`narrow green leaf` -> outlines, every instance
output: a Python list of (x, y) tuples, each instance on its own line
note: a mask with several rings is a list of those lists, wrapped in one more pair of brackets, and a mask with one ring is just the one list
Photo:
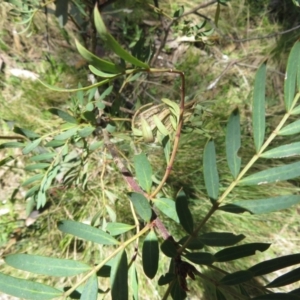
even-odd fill
[(159, 198), (154, 200), (154, 206), (157, 208), (167, 216), (176, 222), (179, 223), (179, 219), (177, 214), (176, 209), (175, 201), (171, 199), (165, 198)]
[(283, 166), (276, 167), (267, 169), (268, 170), (261, 171), (247, 177), (243, 178), (240, 182), (241, 185), (257, 185), (264, 184), (292, 179), (297, 177), (300, 176), (300, 162), (294, 162), (296, 163), (287, 164)]
[(37, 161), (50, 160), (58, 154), (54, 152), (46, 152), (48, 153), (43, 153), (32, 157), (31, 156), (30, 161)]
[(221, 291), (217, 288), (216, 289), (216, 296), (217, 300), (226, 300), (226, 298)]
[(104, 43), (117, 55), (121, 58), (130, 63), (136, 66), (143, 68), (149, 69), (149, 66), (131, 55), (130, 53), (123, 49), (121, 45), (111, 36), (107, 30), (99, 12), (97, 8), (95, 6), (94, 13), (94, 18), (96, 29)]
[(0, 149), (11, 148), (21, 148), (25, 147), (25, 144), (20, 142), (8, 142), (0, 144)]
[(45, 190), (41, 189), (38, 191), (37, 198), (37, 209), (39, 209), (45, 206), (45, 205), (47, 201)]
[(84, 47), (76, 40), (75, 39), (75, 43), (78, 51), (82, 57), (86, 60), (92, 65), (100, 70), (114, 74), (117, 74), (124, 71), (121, 67), (108, 61), (104, 60), (101, 59), (90, 52)]
[(247, 281), (251, 280), (254, 276), (253, 275), (250, 271), (242, 270), (243, 271), (238, 271), (234, 273), (226, 275), (220, 280), (220, 284), (227, 285), (235, 285), (240, 284)]
[(23, 128), (22, 128), (15, 126), (13, 129), (14, 132), (23, 136), (27, 137), (29, 139), (34, 139), (41, 138), (39, 137), (41, 136), (36, 133), (30, 130)]
[(194, 229), (193, 217), (188, 207), (188, 199), (184, 192), (182, 191), (177, 195), (176, 202), (176, 209), (177, 213), (180, 223), (182, 226), (187, 232), (187, 233), (192, 234)]
[(186, 291), (182, 288), (183, 283), (178, 281), (181, 280), (186, 284), (186, 279), (184, 278), (180, 278), (182, 279), (175, 280), (175, 284), (172, 287), (171, 292), (171, 296), (173, 300), (182, 300), (186, 299), (187, 295)]
[(149, 222), (151, 218), (152, 212), (151, 207), (148, 200), (147, 200), (145, 196), (139, 193), (131, 193), (130, 195), (130, 199), (133, 204), (134, 207), (137, 212), (144, 221)]
[(100, 244), (107, 245), (116, 245), (120, 243), (110, 235), (100, 229), (95, 228), (85, 224), (69, 220), (65, 220), (58, 223), (58, 229), (63, 232), (66, 233), (71, 234), (80, 238)]
[(171, 152), (171, 147), (170, 136), (168, 135), (166, 136), (164, 136), (161, 142), (163, 147), (164, 152), (167, 165), (168, 163), (169, 165)]
[[(186, 248), (192, 250), (198, 250), (203, 248), (204, 246), (204, 245), (201, 241), (199, 237), (193, 237), (189, 242)], [(181, 245), (185, 244), (185, 243), (190, 237), (191, 236), (186, 236), (182, 238), (181, 238), (178, 243)]]
[(138, 291), (139, 287), (137, 274), (135, 264), (133, 263), (130, 268), (129, 271), (130, 283), (130, 287), (132, 291), (133, 299), (134, 300), (139, 300), (139, 296)]
[(142, 254), (143, 270), (147, 277), (151, 279), (156, 275), (158, 269), (159, 257), (159, 247), (157, 238), (155, 233), (154, 230), (150, 230), (143, 243)]
[(104, 265), (104, 266), (100, 268), (100, 270), (95, 274), (99, 277), (110, 277), (111, 267), (110, 265)]
[(243, 200), (232, 203), (233, 206), (239, 207), (254, 214), (259, 214), (268, 213), (281, 210), (286, 209), (292, 206), (292, 205), (299, 204), (300, 202), (300, 196), (298, 195), (284, 195), (286, 196), (281, 196), (264, 199), (250, 200)]
[(111, 269), (110, 281), (111, 283), (111, 290), (112, 300), (128, 300), (128, 272), (127, 255), (125, 250), (122, 250), (124, 251), (118, 253), (118, 254), (114, 259)]
[(59, 141), (61, 140), (52, 140), (45, 144), (45, 147), (51, 147), (55, 148), (63, 146), (65, 144), (65, 140)]
[(24, 148), (23, 147), (22, 153), (25, 155), (29, 153), (33, 150), (41, 143), (42, 139), (40, 138), (38, 139), (37, 139), (32, 142), (28, 142)]
[(148, 193), (152, 192), (151, 191), (152, 181), (152, 168), (150, 163), (147, 157), (144, 153), (140, 153), (140, 154), (134, 156), (134, 159), (135, 171), (139, 185)]
[(258, 70), (256, 74), (255, 79), (253, 97), (253, 111), (252, 115), (253, 129), (253, 133), (255, 148), (258, 153), (264, 141), (265, 133), (265, 95), (266, 73), (266, 63), (263, 63)]
[(99, 141), (94, 143), (93, 143), (89, 145), (89, 149), (90, 151), (94, 151), (98, 149), (103, 146), (103, 141)]
[(200, 252), (196, 252), (192, 253), (187, 253), (183, 255), (186, 258), (192, 262), (196, 264), (203, 265), (209, 265), (213, 264), (215, 260), (214, 255), (210, 254), (212, 253)]
[(55, 140), (61, 141), (65, 140), (69, 138), (77, 133), (78, 127), (74, 127), (70, 129), (65, 131), (62, 133), (54, 137)]
[(31, 281), (14, 277), (0, 273), (0, 291), (6, 294), (11, 295), (17, 297), (21, 299), (40, 300), (52, 299), (56, 297), (62, 296), (63, 292), (59, 290), (41, 283)]
[(299, 300), (299, 298), (298, 296), (287, 293), (288, 294), (282, 293), (271, 293), (273, 294), (269, 294), (258, 296), (259, 297), (250, 298), (253, 300)]
[(244, 234), (236, 235), (232, 233), (222, 232), (212, 232), (210, 233), (205, 233), (199, 236), (199, 240), (204, 244), (208, 246), (222, 246), (226, 247), (227, 246), (231, 246), (239, 242), (245, 238)]
[(296, 142), (294, 143), (288, 144), (277, 147), (267, 151), (262, 154), (261, 157), (266, 158), (280, 158), (293, 156), (298, 155), (300, 155), (300, 142)]
[(9, 265), (15, 268), (37, 274), (52, 276), (57, 276), (61, 277), (78, 275), (87, 271), (91, 270), (90, 266), (84, 263), (77, 261), (73, 260), (53, 258), (41, 256), (24, 254), (13, 254), (5, 257), (5, 262)]
[(161, 286), (165, 285), (169, 283), (173, 280), (175, 279), (175, 274), (173, 273), (167, 273), (163, 275), (162, 274), (158, 281), (158, 285)]
[(277, 278), (267, 285), (266, 286), (266, 287), (271, 288), (284, 286), (296, 282), (300, 280), (300, 268), (297, 268)]
[(289, 111), (292, 106), (295, 93), (296, 85), (296, 78), (299, 66), (300, 56), (299, 58), (300, 48), (300, 43), (296, 42), (292, 48), (292, 49), (289, 56), (287, 65), (285, 81), (284, 86), (284, 99), (285, 103), (286, 111)]
[(252, 272), (255, 276), (260, 276), (271, 273), (278, 270), (300, 263), (300, 253), (296, 254), (288, 255), (272, 259), (259, 263), (248, 269), (248, 271)]
[(96, 275), (92, 275), (89, 279), (85, 285), (83, 290), (81, 294), (80, 300), (97, 300), (98, 298), (98, 280)]
[(25, 186), (30, 184), (34, 182), (43, 178), (44, 176), (44, 174), (37, 174), (33, 176), (28, 179), (22, 183), (22, 186)]
[(241, 146), (241, 142), (240, 121), (240, 117), (238, 108), (236, 108), (232, 113), (230, 117), (227, 125), (226, 140), (226, 152), (227, 162), (232, 175), (235, 179), (237, 177), (240, 171), (241, 163), (241, 159), (238, 155), (238, 152)]
[(49, 163), (36, 163), (38, 164), (34, 164), (26, 166), (24, 169), (28, 171), (37, 170), (48, 168), (51, 164)]
[[(297, 106), (292, 110), (291, 115), (296, 115), (300, 114), (300, 105)], [(299, 79), (300, 77), (300, 76), (298, 77)]]
[(9, 162), (14, 160), (15, 158), (12, 156), (7, 156), (9, 157), (5, 157), (5, 158), (0, 160), (0, 167), (7, 164)]
[(83, 138), (90, 136), (95, 130), (95, 127), (89, 126), (87, 127), (86, 127), (78, 131), (78, 135)]
[(177, 248), (174, 241), (169, 239), (166, 239), (161, 245), (161, 251), (168, 257), (176, 257), (178, 255), (177, 250)]
[(108, 78), (112, 79), (116, 77), (117, 77), (123, 73), (115, 74), (107, 73), (100, 70), (99, 70), (93, 66), (91, 65), (89, 65), (89, 68), (91, 72), (97, 76), (98, 76), (102, 78)]
[(68, 123), (78, 124), (77, 123), (77, 122), (76, 118), (75, 118), (68, 113), (62, 110), (55, 108), (51, 108), (47, 110), (54, 115), (58, 116), (60, 118)]
[(294, 122), (288, 125), (287, 125), (281, 129), (278, 133), (278, 135), (282, 135), (283, 136), (296, 134), (300, 132), (300, 120), (298, 120)]
[(121, 234), (126, 232), (136, 227), (134, 226), (136, 225), (130, 225), (122, 223), (107, 223), (106, 228), (107, 231), (113, 236)]
[(254, 255), (256, 251), (258, 251), (262, 252), (266, 250), (270, 247), (271, 244), (265, 243), (248, 243), (250, 244), (246, 244), (238, 246), (230, 247), (222, 250), (218, 252), (214, 255), (216, 261), (221, 262), (229, 261), (249, 256)]
[(216, 155), (214, 141), (210, 140), (205, 147), (203, 155), (203, 172), (205, 185), (208, 195), (211, 199), (217, 200), (218, 199), (219, 189), (219, 177), (217, 169), (216, 159)]
[(25, 195), (25, 200), (30, 197), (34, 195), (34, 193), (35, 193), (39, 190), (40, 186), (41, 185), (36, 185), (34, 186), (27, 191)]

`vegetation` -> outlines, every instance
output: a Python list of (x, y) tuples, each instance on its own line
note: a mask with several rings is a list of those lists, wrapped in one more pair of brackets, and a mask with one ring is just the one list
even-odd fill
[[(290, 35), (287, 43), (271, 46), (269, 40), (297, 30), (283, 27), (283, 34), (274, 33), (275, 24), (266, 12), (267, 1), (262, 1), (260, 7), (252, 1), (235, 3), (219, 0), (195, 5), (191, 1), (181, 6), (156, 1), (141, 5), (128, 1), (128, 6), (138, 13), (131, 20), (124, 9), (115, 22), (106, 18), (107, 5), (119, 13), (117, 4), (105, 3), (99, 6), (101, 11), (88, 1), (56, 1), (56, 6), (34, 1), (7, 1), (1, 4), (1, 15), (8, 15), (0, 41), (1, 48), (4, 52), (1, 63), (6, 73), (1, 79), (2, 96), (1, 101), (2, 138), (0, 164), (3, 190), (0, 244), (3, 260), (0, 264), (0, 292), (24, 299), (99, 299), (110, 297), (114, 299), (159, 299), (184, 299), (188, 296), (200, 299), (299, 299), (300, 255), (297, 251), (298, 186), (300, 145), (296, 136), (299, 132), (300, 67), (299, 62), (300, 44)], [(24, 47), (33, 48), (39, 40), (43, 47), (33, 50), (33, 54), (45, 55), (46, 60), (33, 64), (34, 58), (23, 54)], [(8, 30), (7, 23), (22, 27), (27, 37)], [(247, 36), (257, 27), (255, 45), (240, 36)], [(286, 63), (278, 62), (278, 52), (287, 56)], [(298, 1), (287, 1), (294, 11), (299, 7)], [(51, 36), (55, 37), (56, 48), (51, 53)], [(279, 20), (287, 27), (288, 20), (284, 18)], [(16, 59), (14, 66), (9, 56), (13, 54)], [(33, 45), (31, 34), (37, 39)]]

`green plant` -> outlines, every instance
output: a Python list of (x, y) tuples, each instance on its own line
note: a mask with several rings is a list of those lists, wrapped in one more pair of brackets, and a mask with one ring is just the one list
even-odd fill
[[(247, 282), (252, 279), (300, 263), (300, 254), (293, 254), (262, 262), (247, 269), (226, 275), (218, 281), (205, 275), (194, 266), (213, 268), (226, 273), (217, 263), (228, 262), (252, 255), (257, 251), (267, 251), (270, 243), (248, 243), (236, 246), (246, 236), (229, 232), (203, 232), (203, 227), (214, 213), (219, 210), (235, 213), (249, 212), (253, 214), (269, 213), (289, 207), (300, 202), (299, 195), (277, 195), (268, 199), (236, 200), (232, 201), (229, 196), (237, 185), (251, 186), (296, 178), (300, 175), (299, 161), (244, 176), (259, 158), (272, 159), (299, 155), (299, 142), (268, 149), (275, 137), (297, 134), (300, 130), (298, 121), (285, 125), (289, 117), (300, 114), (300, 108), (297, 104), (300, 94), (299, 57), (300, 43), (295, 44), (290, 54), (285, 85), (285, 114), (274, 131), (265, 140), (265, 97), (266, 63), (262, 64), (256, 75), (253, 99), (253, 134), (256, 153), (243, 168), (238, 152), (241, 146), (239, 109), (235, 109), (228, 120), (226, 136), (226, 158), (233, 181), (220, 192), (220, 181), (218, 171), (215, 144), (213, 140), (208, 141), (203, 153), (203, 174), (208, 198), (211, 202), (210, 209), (202, 220), (194, 220), (188, 205), (189, 201), (188, 195), (181, 189), (173, 199), (164, 193), (163, 187), (170, 174), (174, 161), (186, 112), (184, 75), (181, 71), (165, 69), (153, 69), (124, 50), (107, 31), (97, 10), (95, 10), (95, 24), (100, 36), (118, 57), (134, 67), (126, 68), (124, 63), (118, 64), (97, 58), (77, 41), (77, 47), (82, 56), (90, 62), (90, 72), (103, 79), (88, 87), (74, 89), (78, 94), (72, 98), (69, 112), (54, 108), (48, 110), (61, 120), (60, 128), (56, 131), (41, 135), (23, 128), (15, 127), (14, 132), (26, 137), (26, 142), (13, 142), (1, 144), (0, 148), (21, 147), (24, 155), (33, 154), (29, 159), (35, 163), (26, 167), (28, 171), (42, 170), (30, 177), (23, 185), (34, 185), (27, 193), (29, 212), (35, 203), (39, 208), (45, 205), (47, 191), (59, 183), (65, 188), (79, 185), (87, 190), (88, 164), (92, 152), (104, 146), (110, 154), (124, 180), (129, 186), (128, 196), (132, 223), (126, 224), (114, 221), (106, 224), (100, 222), (99, 215), (95, 215), (90, 225), (65, 219), (57, 224), (60, 231), (106, 247), (111, 247), (111, 254), (95, 265), (79, 261), (22, 254), (10, 255), (5, 258), (6, 263), (16, 268), (38, 274), (62, 277), (81, 275), (71, 288), (65, 287), (66, 291), (31, 281), (0, 274), (0, 291), (20, 297), (32, 299), (50, 299), (56, 297), (72, 297), (74, 290), (81, 294), (81, 299), (98, 299), (98, 277), (110, 277), (112, 299), (128, 299), (129, 288), (128, 275), (130, 278), (133, 298), (138, 300), (138, 273), (135, 266), (138, 249), (134, 249), (132, 259), (128, 261), (127, 255), (130, 244), (137, 243), (144, 236), (141, 252), (144, 273), (151, 279), (157, 274), (160, 252), (170, 258), (170, 269), (158, 279), (159, 285), (168, 285), (162, 299), (167, 299), (169, 294), (175, 299), (185, 299), (188, 289), (187, 276), (193, 279), (197, 276), (214, 284), (217, 300), (233, 296), (239, 299), (250, 299), (251, 295)], [(155, 140), (162, 147), (167, 165), (165, 173), (159, 181), (154, 182), (152, 165), (144, 152), (134, 155), (133, 163), (136, 180), (122, 160), (113, 139), (118, 137), (118, 119), (114, 116), (106, 117), (104, 98), (112, 92), (111, 82), (119, 77), (124, 79), (123, 87), (142, 73), (171, 73), (179, 76), (181, 80), (181, 104), (164, 98), (163, 114), (151, 111), (150, 118), (137, 111), (132, 132), (136, 141), (142, 138), (151, 142)], [(253, 299), (298, 299), (299, 290), (276, 294), (270, 290), (299, 280), (299, 268), (275, 279), (264, 287), (258, 287), (261, 295)], [(175, 240), (163, 221), (157, 216), (160, 211), (183, 228), (181, 238)], [(101, 95), (96, 95), (96, 87), (109, 85)], [(206, 250), (208, 246), (224, 248), (213, 252)], [(56, 91), (71, 91), (55, 88)], [(159, 232), (163, 241), (156, 236)], [(54, 88), (44, 83), (49, 88)]]

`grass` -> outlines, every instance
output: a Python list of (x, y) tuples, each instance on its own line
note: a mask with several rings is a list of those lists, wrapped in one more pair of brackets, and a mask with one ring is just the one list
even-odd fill
[[(56, 228), (57, 221), (68, 218), (85, 222), (91, 222), (93, 216), (99, 213), (98, 225), (114, 219), (114, 212), (118, 215), (117, 221), (132, 224), (133, 220), (124, 195), (127, 189), (108, 155), (99, 151), (91, 157), (89, 167), (89, 191), (84, 191), (79, 188), (66, 190), (53, 189), (49, 195), (49, 207), (43, 211), (34, 224), (28, 227), (24, 224), (26, 217), (24, 195), (26, 191), (20, 184), (28, 177), (24, 169), (28, 161), (19, 150), (8, 150), (0, 154), (0, 161), (9, 155), (16, 158), (0, 168), (0, 181), (2, 190), (0, 210), (1, 214), (0, 253), (4, 255), (23, 252), (69, 258), (83, 259), (90, 263), (97, 263), (109, 254), (111, 250), (77, 240), (61, 234)], [(176, 61), (176, 68), (185, 71), (187, 82), (187, 95), (197, 98), (205, 110), (199, 118), (206, 133), (216, 138), (219, 171), (223, 190), (231, 181), (225, 159), (224, 140), (226, 123), (230, 113), (236, 106), (240, 107), (242, 118), (243, 142), (241, 153), (244, 165), (254, 152), (251, 137), (251, 96), (255, 71), (264, 59), (269, 58), (268, 67), (271, 74), (268, 79), (267, 96), (270, 100), (268, 104), (269, 122), (270, 126), (276, 124), (278, 119), (274, 112), (282, 110), (283, 75), (274, 71), (283, 72), (283, 63), (272, 59), (272, 51), (276, 46), (275, 38), (237, 44), (222, 38), (212, 47), (205, 46), (200, 49), (193, 45)], [(229, 272), (244, 269), (265, 259), (295, 252), (299, 249), (299, 239), (297, 238), (298, 212), (295, 208), (265, 216), (235, 215), (217, 212), (204, 227), (203, 231), (228, 231), (238, 234), (242, 233), (246, 235), (246, 242), (270, 242), (273, 246), (267, 251), (245, 259), (218, 265)], [(54, 85), (76, 86), (79, 81), (85, 86), (86, 82), (86, 70), (73, 68), (79, 58), (72, 47), (66, 48), (60, 46), (63, 40), (62, 33), (51, 18), (52, 37), (56, 46), (50, 61), (45, 61), (42, 49), (45, 45), (42, 39), (42, 16), (38, 16), (40, 33), (30, 38), (20, 36), (22, 49), (17, 49), (16, 42), (10, 32), (13, 19), (1, 20), (3, 32), (0, 36), (0, 46), (10, 58), (6, 68), (13, 66), (39, 73), (44, 80)], [(46, 110), (51, 106), (67, 108), (69, 95), (48, 91), (38, 83), (6, 75), (1, 75), (0, 116), (1, 120), (0, 129), (1, 135), (12, 135), (7, 119), (14, 121), (17, 125), (31, 129), (41, 133), (54, 130), (58, 125)], [(172, 197), (182, 186), (191, 195), (190, 205), (196, 223), (200, 221), (208, 210), (210, 203), (207, 198), (202, 173), (202, 152), (208, 136), (193, 132), (183, 135), (174, 170), (166, 188), (167, 193)], [(270, 23), (264, 9), (259, 13), (253, 11), (254, 7), (243, 1), (229, 3), (229, 7), (222, 7), (219, 31), (235, 38), (266, 35), (274, 30), (274, 24)], [(237, 187), (227, 200), (266, 198), (276, 194), (296, 193), (299, 183), (295, 181), (248, 188), (244, 187)], [(148, 90), (156, 98), (168, 97), (172, 99), (178, 97), (178, 83), (172, 80), (166, 84), (151, 78), (156, 84)], [(211, 286), (198, 278), (194, 283), (189, 280), (191, 298), (211, 300), (214, 292)], [(140, 275), (141, 299), (147, 299), (149, 293), (159, 299), (166, 287), (157, 287), (156, 280), (152, 281)], [(170, 221), (164, 220), (176, 239), (182, 236), (182, 230)], [(254, 169), (260, 170), (277, 165), (278, 161), (258, 161)], [(228, 59), (238, 61), (225, 72), (213, 89), (207, 89), (209, 85), (219, 77), (228, 65)], [(24, 274), (8, 267), (0, 259), (0, 269), (21, 278)], [(163, 157), (155, 157), (159, 151), (155, 151), (152, 161), (154, 171), (159, 169), (163, 161)], [(162, 254), (160, 258), (159, 274), (166, 272), (169, 262)], [(207, 267), (199, 267), (206, 276), (219, 277), (220, 273)], [(128, 142), (119, 145), (128, 156), (130, 162), (133, 154)], [(22, 52), (29, 48), (36, 57), (26, 62)], [(102, 279), (101, 288), (106, 289), (109, 285), (109, 279)], [(39, 278), (40, 281), (52, 283), (52, 279)], [(194, 7), (194, 2), (185, 2), (186, 7)], [(68, 27), (71, 36), (75, 36), (74, 29)], [(213, 16), (211, 7), (204, 11)], [(2, 16), (8, 8), (4, 6), (1, 11)], [(207, 248), (213, 253), (218, 249)], [(138, 262), (139, 274), (143, 273)], [(66, 60), (70, 57), (76, 62)], [(15, 189), (17, 193), (11, 197)], [(128, 256), (132, 254), (131, 247)], [(37, 43), (43, 47), (36, 47)]]

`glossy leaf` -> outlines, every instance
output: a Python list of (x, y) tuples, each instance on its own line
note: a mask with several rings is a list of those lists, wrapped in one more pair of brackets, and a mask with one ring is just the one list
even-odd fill
[(260, 276), (271, 273), (278, 270), (300, 263), (300, 253), (296, 254), (288, 255), (272, 259), (259, 263), (248, 269), (248, 271), (252, 272), (255, 276)]
[(117, 55), (121, 58), (130, 63), (134, 65), (139, 67), (148, 69), (150, 67), (145, 63), (144, 63), (131, 55), (130, 53), (123, 49), (121, 45), (111, 36), (107, 30), (99, 12), (97, 8), (95, 6), (94, 12), (94, 16), (95, 26), (103, 42)]
[(41, 161), (46, 160), (46, 161), (50, 160), (58, 154), (54, 152), (46, 152), (48, 153), (44, 153), (34, 156), (29, 159), (31, 161)]
[(69, 123), (77, 124), (77, 122), (76, 118), (75, 118), (68, 113), (62, 110), (55, 108), (50, 108), (48, 111), (54, 115), (58, 116), (60, 118), (66, 122)]
[(20, 142), (8, 142), (0, 144), (0, 149), (11, 148), (21, 148), (25, 147), (25, 144)]
[(264, 184), (281, 181), (292, 179), (297, 177), (300, 176), (300, 162), (294, 162), (296, 163), (287, 164), (282, 166), (266, 169), (268, 170), (261, 171), (244, 178), (240, 181), (240, 184), (245, 185), (257, 185)]
[(171, 282), (171, 281), (175, 279), (175, 274), (173, 273), (167, 273), (163, 275), (162, 274), (158, 281), (158, 285), (161, 286), (162, 286)]
[(282, 128), (278, 133), (278, 135), (284, 136), (296, 134), (300, 132), (300, 120), (298, 120), (296, 121), (291, 123)]
[(159, 198), (154, 200), (154, 206), (156, 207), (167, 216), (176, 222), (179, 223), (179, 219), (177, 214), (176, 209), (175, 201), (171, 199), (165, 198)]
[(113, 263), (111, 267), (111, 276), (110, 274), (111, 290), (112, 300), (128, 300), (128, 270), (127, 255), (125, 250), (119, 252), (117, 256), (114, 259)]
[(139, 295), (138, 293), (139, 287), (137, 274), (134, 262), (130, 267), (129, 271), (130, 283), (130, 287), (132, 291), (133, 299), (134, 300), (139, 300)]
[(300, 280), (300, 268), (297, 268), (277, 278), (267, 285), (266, 287), (271, 288), (284, 286), (296, 282)]
[(244, 211), (248, 211), (254, 214), (259, 214), (268, 213), (281, 210), (286, 209), (292, 206), (292, 205), (299, 204), (300, 202), (300, 196), (298, 195), (284, 195), (286, 196), (281, 196), (270, 198), (265, 199), (249, 200), (243, 200), (232, 203), (234, 206), (242, 208)]
[(196, 252), (192, 253), (187, 253), (183, 255), (186, 258), (192, 262), (196, 264), (203, 265), (209, 265), (213, 264), (215, 260), (214, 255), (210, 254), (212, 253), (199, 252)]
[[(189, 242), (186, 248), (192, 250), (198, 250), (203, 248), (204, 246), (204, 245), (199, 237), (193, 237)], [(186, 236), (182, 238), (181, 238), (178, 243), (181, 245), (183, 245), (190, 237), (191, 236)]]
[(230, 247), (217, 252), (214, 256), (217, 262), (224, 262), (233, 260), (253, 255), (255, 255), (255, 252), (258, 251), (262, 252), (266, 250), (270, 247), (271, 244), (265, 243), (248, 243), (250, 244), (246, 244), (238, 246)]
[(299, 297), (295, 295), (282, 293), (271, 293), (273, 294), (269, 294), (258, 296), (259, 297), (250, 298), (253, 300), (299, 300)]
[(222, 232), (212, 232), (210, 233), (205, 233), (199, 236), (199, 240), (204, 244), (208, 246), (231, 246), (239, 242), (245, 238), (244, 234), (236, 235), (232, 233)]
[(254, 145), (255, 143), (256, 152), (260, 152), (259, 151), (264, 141), (265, 133), (265, 95), (266, 73), (266, 63), (263, 63), (258, 70), (256, 74), (255, 79), (253, 97), (253, 111), (252, 115), (253, 129)]
[(184, 291), (179, 282), (179, 280), (175, 280), (175, 284), (172, 287), (171, 292), (171, 296), (173, 300), (182, 300), (186, 299), (187, 295), (186, 291)]
[(284, 86), (284, 99), (286, 110), (289, 111), (292, 106), (295, 93), (296, 85), (296, 78), (299, 66), (300, 56), (299, 58), (300, 48), (300, 43), (296, 42), (293, 47), (290, 53), (288, 60), (286, 72), (286, 76)]
[(58, 276), (62, 277), (67, 276), (73, 276), (91, 270), (91, 267), (81, 262), (73, 260), (61, 259), (34, 255), (22, 254), (13, 254), (5, 257), (5, 262), (9, 265), (15, 268), (37, 274), (41, 274), (51, 276)]
[(98, 280), (96, 275), (92, 275), (88, 280), (85, 285), (81, 294), (80, 300), (97, 300), (98, 296)]
[(178, 253), (177, 252), (177, 248), (174, 242), (175, 241), (169, 240), (171, 239), (167, 239), (165, 240), (164, 240), (160, 247), (162, 252), (168, 257), (176, 257)]
[(147, 157), (144, 153), (140, 153), (140, 154), (134, 156), (135, 173), (139, 184), (147, 193), (151, 193), (152, 179), (152, 168), (150, 163)]
[(86, 60), (92, 65), (102, 71), (114, 74), (117, 74), (124, 71), (121, 67), (114, 64), (108, 61), (104, 60), (101, 59), (90, 52), (84, 47), (76, 40), (75, 39), (75, 43), (78, 51), (82, 57)]
[(235, 179), (238, 175), (240, 171), (241, 163), (241, 159), (238, 155), (238, 152), (241, 146), (240, 118), (239, 111), (239, 110), (235, 109), (232, 113), (230, 117), (227, 125), (226, 140), (226, 153), (227, 161), (231, 174)]
[(59, 290), (41, 283), (31, 281), (14, 277), (0, 273), (0, 291), (6, 294), (11, 295), (17, 297), (21, 299), (40, 300), (53, 299), (53, 298), (61, 296), (63, 292)]
[(76, 134), (78, 129), (77, 127), (72, 127), (74, 128), (69, 129), (58, 135), (54, 137), (55, 140), (62, 141), (67, 139)]
[(298, 155), (300, 155), (300, 142), (296, 142), (294, 143), (288, 144), (277, 147), (267, 151), (262, 154), (261, 157), (266, 158), (280, 158), (293, 156)]
[(234, 273), (226, 275), (220, 280), (220, 284), (227, 285), (235, 285), (240, 284), (247, 281), (251, 280), (254, 276), (253, 275), (250, 271), (244, 270), (242, 271), (238, 271)]
[(37, 147), (39, 147), (37, 146), (41, 143), (42, 139), (40, 138), (38, 139), (37, 139), (31, 142), (27, 143), (25, 147), (23, 148), (22, 153), (25, 155), (29, 153)]
[(193, 217), (188, 207), (188, 199), (184, 192), (182, 191), (177, 195), (176, 202), (176, 209), (177, 213), (180, 223), (182, 226), (187, 232), (187, 233), (192, 234), (194, 229)]
[(130, 225), (122, 223), (107, 223), (106, 228), (106, 229), (112, 236), (119, 235), (128, 231), (136, 227), (134, 226), (136, 225)]
[(207, 192), (208, 196), (212, 199), (216, 200), (218, 199), (219, 189), (219, 177), (217, 169), (216, 158), (216, 154), (214, 142), (213, 140), (210, 140), (205, 147), (203, 155), (203, 172), (205, 185)]
[(91, 226), (81, 223), (69, 220), (65, 220), (58, 223), (58, 229), (61, 231), (65, 233), (71, 234), (78, 237), (88, 241), (91, 241), (99, 244), (108, 245), (116, 245), (120, 243), (110, 235), (100, 229), (95, 228)]
[(155, 233), (154, 230), (151, 230), (146, 237), (143, 243), (142, 254), (143, 270), (147, 277), (151, 279), (156, 275), (158, 269), (159, 257), (159, 247), (157, 238)]
[(131, 193), (130, 195), (130, 199), (136, 211), (144, 221), (149, 222), (151, 218), (152, 214), (151, 206), (145, 196), (139, 193)]

